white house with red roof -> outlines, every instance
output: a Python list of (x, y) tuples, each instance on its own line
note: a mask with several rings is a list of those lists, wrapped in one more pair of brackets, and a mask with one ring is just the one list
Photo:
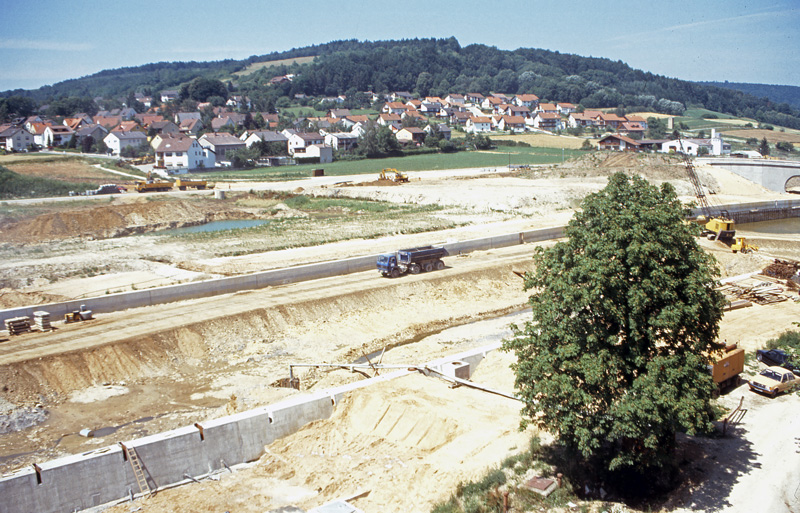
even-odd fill
[(184, 135), (164, 134), (159, 144), (155, 149), (155, 167), (179, 172), (184, 170), (205, 169), (215, 167), (215, 155), (207, 149), (202, 147), (197, 140)]
[(530, 109), (535, 109), (538, 105), (539, 101), (539, 97), (534, 94), (521, 94), (514, 97), (513, 103), (519, 106), (527, 107)]
[(558, 108), (555, 104), (551, 103), (539, 103), (536, 109), (536, 112), (549, 113), (554, 113), (558, 114)]
[(390, 102), (386, 103), (382, 109), (382, 113), (394, 114), (399, 115), (406, 111), (409, 107), (405, 104), (400, 102)]
[(476, 105), (480, 106), (483, 101), (485, 100), (485, 96), (480, 93), (467, 93), (465, 96), (465, 103)]
[(55, 146), (67, 144), (72, 139), (74, 132), (71, 128), (61, 125), (53, 125), (45, 127), (43, 134), (43, 146)]
[(570, 113), (575, 112), (576, 108), (574, 104), (566, 102), (557, 104), (557, 109), (559, 113), (563, 116), (568, 116)]
[(488, 117), (484, 117), (472, 116), (466, 121), (465, 131), (469, 133), (475, 133), (492, 132), (492, 120)]
[(638, 151), (640, 146), (639, 142), (619, 134), (610, 134), (605, 136), (598, 141), (598, 149), (601, 150), (630, 151)]
[(397, 140), (402, 144), (420, 144), (424, 143), (426, 133), (423, 129), (416, 127), (404, 127), (397, 132), (396, 135)]
[(646, 119), (644, 117), (637, 115), (626, 115), (625, 118), (628, 122), (632, 122), (640, 124), (645, 130), (649, 127), (648, 126)]
[(318, 133), (299, 132), (288, 136), (288, 151), (290, 155), (294, 155), (297, 153), (304, 153), (307, 147), (314, 145), (324, 145), (325, 143), (324, 136)]
[(567, 121), (569, 128), (590, 127), (595, 125), (595, 120), (590, 116), (585, 113), (580, 113), (574, 112), (569, 115)]
[(556, 111), (555, 113), (549, 112), (537, 112), (530, 122), (535, 128), (543, 130), (559, 130), (564, 128), (560, 115)]
[(495, 111), (496, 107), (506, 103), (503, 99), (495, 96), (491, 96), (486, 98), (481, 102), (480, 107), (485, 110)]
[(498, 130), (503, 131), (518, 132), (522, 132), (526, 131), (526, 127), (525, 118), (521, 116), (511, 116), (505, 115), (500, 117), (496, 125)]
[(385, 114), (380, 114), (377, 120), (377, 124), (381, 126), (387, 126), (394, 131), (396, 131), (402, 128), (402, 120), (400, 115), (395, 114), (383, 113)]

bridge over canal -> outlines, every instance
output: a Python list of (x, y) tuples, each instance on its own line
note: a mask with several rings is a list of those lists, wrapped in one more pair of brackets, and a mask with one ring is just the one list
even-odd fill
[(796, 185), (800, 187), (800, 162), (794, 161), (766, 159), (718, 158), (698, 158), (697, 163), (701, 165), (708, 165), (725, 169), (776, 192), (787, 192), (787, 187), (790, 179), (797, 178)]

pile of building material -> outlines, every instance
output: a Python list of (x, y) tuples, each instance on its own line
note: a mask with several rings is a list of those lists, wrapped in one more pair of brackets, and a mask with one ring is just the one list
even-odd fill
[(17, 335), (31, 331), (30, 317), (24, 316), (26, 317), (19, 317), (7, 319), (5, 321), (5, 326), (10, 335)]
[(34, 323), (38, 331), (51, 331), (52, 329), (50, 321), (50, 316), (49, 312), (43, 311), (34, 311)]
[(773, 263), (766, 267), (762, 272), (764, 275), (780, 279), (788, 280), (800, 274), (800, 262), (789, 260), (785, 260), (775, 259)]
[(724, 294), (727, 302), (727, 306), (724, 310), (732, 310), (748, 306), (754, 303), (761, 305), (766, 305), (785, 301), (791, 298), (786, 292), (786, 288), (781, 281), (771, 277), (763, 275), (756, 275), (740, 281), (729, 283), (717, 289)]

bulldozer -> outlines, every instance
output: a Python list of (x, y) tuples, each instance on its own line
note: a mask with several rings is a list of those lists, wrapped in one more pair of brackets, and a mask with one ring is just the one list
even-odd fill
[(384, 168), (381, 172), (379, 176), (379, 180), (388, 180), (392, 181), (396, 183), (400, 183), (409, 182), (408, 176), (394, 168)]
[(65, 324), (76, 322), (84, 321), (93, 319), (92, 311), (87, 309), (85, 305), (81, 305), (79, 310), (72, 311), (65, 314), (64, 321)]
[(739, 252), (744, 253), (749, 253), (753, 251), (758, 251), (758, 245), (748, 243), (745, 237), (735, 237), (735, 242), (731, 246), (731, 250), (735, 253)]

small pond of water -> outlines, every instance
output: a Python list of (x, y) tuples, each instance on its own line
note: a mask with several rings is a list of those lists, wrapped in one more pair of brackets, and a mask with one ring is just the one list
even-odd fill
[(269, 223), (269, 220), (257, 219), (240, 219), (238, 220), (230, 220), (214, 221), (200, 225), (150, 232), (151, 235), (176, 235), (207, 232), (211, 232), (238, 229), (245, 229), (260, 226)]

